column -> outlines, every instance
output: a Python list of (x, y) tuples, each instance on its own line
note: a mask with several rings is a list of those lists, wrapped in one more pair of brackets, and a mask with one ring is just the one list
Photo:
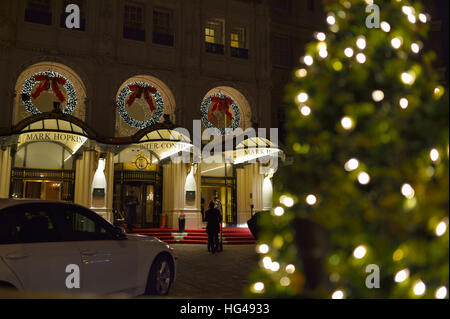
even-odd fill
[(185, 192), (186, 181), (188, 173), (187, 170), (187, 165), (184, 163), (175, 163), (171, 162), (163, 165), (163, 211), (166, 215), (166, 228), (178, 229), (178, 218), (183, 212), (186, 216), (186, 229), (190, 229), (201, 228), (201, 216), (199, 204), (199, 195), (200, 197), (198, 178), (199, 170), (195, 173), (194, 178), (196, 184), (196, 197), (194, 205), (186, 201)]
[(95, 157), (96, 153), (93, 151), (86, 151), (82, 153), (82, 157), (77, 160), (76, 165), (75, 190), (74, 203), (90, 208), (91, 206), (91, 189), (92, 183), (95, 167)]
[(251, 165), (246, 165), (242, 168), (237, 168), (237, 172), (237, 225), (246, 224), (251, 217), (251, 206), (253, 203), (253, 191), (252, 187), (253, 177), (253, 169)]
[(11, 169), (12, 161), (10, 153), (11, 153), (11, 149), (9, 146), (4, 149), (5, 150), (1, 149), (0, 152), (0, 198), (9, 198), (10, 187), (10, 183)]

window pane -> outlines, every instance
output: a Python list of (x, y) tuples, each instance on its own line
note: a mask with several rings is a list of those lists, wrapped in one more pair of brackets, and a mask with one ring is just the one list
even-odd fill
[(85, 214), (72, 208), (68, 208), (63, 214), (63, 219), (64, 229), (66, 230), (65, 237), (66, 240), (76, 241), (95, 240), (108, 240), (113, 239), (109, 232), (97, 221), (89, 217)]
[(63, 169), (63, 156), (64, 148), (56, 143), (44, 142), (38, 142), (36, 143), (31, 143), (25, 146), (26, 150), (25, 166), (28, 168), (51, 169)]
[(233, 28), (231, 32), (231, 47), (240, 48), (244, 49), (245, 48), (246, 48), (245, 29), (243, 28)]
[(205, 34), (206, 36), (205, 41), (209, 43), (222, 44), (224, 44), (224, 40), (223, 36), (224, 30), (224, 24), (222, 21), (216, 20), (214, 21), (208, 21), (206, 26), (205, 29)]
[(47, 25), (51, 25), (52, 23), (51, 3), (50, 0), (27, 0), (27, 6), (25, 9), (25, 14), (24, 21), (35, 23)]
[(13, 218), (13, 214), (9, 213), (2, 213), (4, 212), (0, 213), (0, 244), (10, 244), (17, 243), (18, 241), (18, 234), (16, 222)]
[(60, 236), (55, 227), (55, 225), (47, 209), (45, 209), (34, 207), (23, 207), (19, 208), (15, 207), (9, 212), (4, 212), (1, 214), (3, 219), (0, 223), (5, 222), (6, 226), (1, 226), (1, 232), (6, 231), (8, 235), (2, 239), (13, 241), (9, 243), (28, 243), (51, 242), (55, 242), (60, 240)]
[(124, 23), (123, 38), (130, 39), (140, 41), (145, 41), (146, 38), (144, 21), (143, 14), (144, 10), (142, 6), (138, 6), (127, 4), (124, 8)]
[(125, 5), (124, 22), (125, 27), (133, 29), (143, 30), (143, 14), (142, 16), (143, 9), (144, 8), (140, 7), (129, 5)]

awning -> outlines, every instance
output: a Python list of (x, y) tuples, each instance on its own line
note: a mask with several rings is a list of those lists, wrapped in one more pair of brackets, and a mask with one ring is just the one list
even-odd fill
[(88, 141), (88, 133), (81, 127), (68, 121), (59, 119), (45, 119), (34, 122), (23, 128), (18, 136), (17, 144), (19, 148), (24, 145), (30, 143), (47, 142), (56, 143), (64, 147), (74, 154)]
[(130, 145), (116, 156), (116, 163), (124, 163), (135, 162), (137, 158), (145, 157), (150, 163), (154, 164), (179, 152), (188, 150), (193, 146), (190, 139), (186, 136), (177, 131), (169, 129), (159, 129), (148, 133), (137, 143)]
[(278, 146), (269, 140), (265, 138), (259, 137), (253, 137), (246, 139), (237, 145), (235, 150), (231, 152), (229, 151), (225, 153), (226, 158), (233, 158), (233, 164), (239, 164), (254, 160), (263, 158), (268, 157), (284, 157), (284, 154), (282, 150), (278, 148)]

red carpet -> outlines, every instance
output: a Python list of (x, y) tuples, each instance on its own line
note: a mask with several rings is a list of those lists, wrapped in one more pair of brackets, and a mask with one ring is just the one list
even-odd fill
[[(175, 243), (188, 244), (206, 244), (207, 240), (207, 234), (205, 229), (188, 230), (185, 231), (188, 235), (184, 237), (181, 241), (176, 241), (172, 234), (173, 233), (179, 231), (176, 229), (136, 229), (132, 233), (143, 235), (151, 236), (156, 237), (165, 242), (171, 244)], [(224, 244), (228, 245), (251, 244), (255, 244), (256, 240), (251, 233), (248, 228), (235, 228), (229, 227), (223, 229), (223, 236)]]

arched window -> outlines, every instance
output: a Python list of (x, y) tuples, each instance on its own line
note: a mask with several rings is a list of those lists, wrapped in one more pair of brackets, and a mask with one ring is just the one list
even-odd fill
[(232, 87), (224, 86), (220, 86), (209, 91), (205, 96), (201, 105), (201, 112), (203, 128), (218, 128), (225, 136), (225, 129), (229, 128), (233, 129), (240, 128), (244, 130), (251, 127), (252, 112), (248, 101), (242, 93)]
[(164, 121), (164, 114), (170, 115), (171, 121), (175, 123), (175, 99), (170, 89), (160, 80), (154, 77), (145, 75), (139, 75), (131, 78), (124, 82), (120, 87), (117, 93), (116, 100), (117, 113), (116, 114), (116, 136), (120, 137), (131, 136), (140, 130)]
[(85, 122), (86, 108), (86, 89), (80, 77), (70, 68), (62, 64), (53, 62), (41, 62), (30, 66), (19, 75), (15, 87), (16, 97), (14, 101), (13, 119), (13, 123), (16, 124), (27, 117), (38, 114), (52, 111), (55, 103), (59, 103), (60, 107), (63, 113), (71, 115)]

